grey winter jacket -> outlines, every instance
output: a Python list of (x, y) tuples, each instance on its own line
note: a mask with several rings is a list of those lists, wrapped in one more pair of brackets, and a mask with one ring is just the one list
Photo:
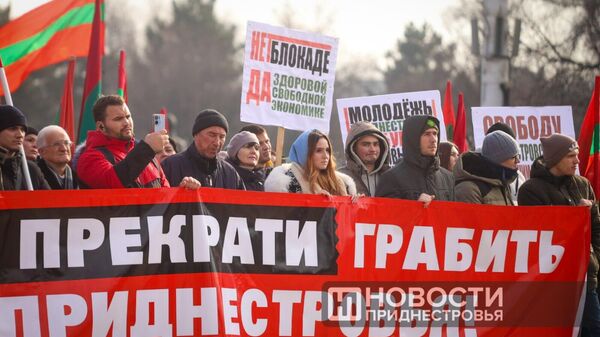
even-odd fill
[[(374, 186), (370, 186), (370, 182), (374, 181), (376, 185), (379, 181), (382, 174), (390, 169), (389, 143), (384, 134), (376, 128), (373, 124), (365, 122), (358, 122), (352, 126), (347, 138), (345, 148), (346, 165), (338, 169), (338, 171), (348, 175), (353, 179), (356, 185), (358, 193), (367, 196), (373, 196), (369, 191), (377, 186)], [(373, 171), (369, 173), (367, 169), (354, 150), (354, 146), (360, 138), (368, 135), (374, 136), (379, 139), (380, 155)]]
[(409, 117), (404, 123), (403, 128), (402, 140), (403, 148), (403, 160), (394, 167), (383, 174), (377, 186), (376, 192), (376, 196), (413, 200), (417, 200), (421, 193), (435, 195), (435, 200), (439, 200), (454, 201), (454, 179), (452, 173), (439, 165), (439, 157), (437, 154), (433, 157), (423, 156), (420, 150), (420, 139), (427, 120), (431, 119), (437, 124), (439, 130), (439, 122), (435, 117), (424, 115)]

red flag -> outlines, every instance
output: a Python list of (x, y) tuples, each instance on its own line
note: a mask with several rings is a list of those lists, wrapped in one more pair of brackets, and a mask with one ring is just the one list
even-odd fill
[(443, 113), (444, 123), (446, 127), (447, 136), (449, 141), (453, 140), (454, 131), (455, 127), (455, 123), (453, 103), (452, 94), (452, 84), (450, 80), (448, 80), (446, 85), (446, 89), (445, 94), (443, 105)]
[(168, 119), (168, 115), (167, 117), (168, 112), (166, 108), (164, 107), (162, 107), (160, 111), (160, 114), (163, 114), (165, 117), (165, 129), (166, 129), (168, 133), (170, 133), (170, 129)]
[(62, 99), (61, 100), (61, 106), (59, 118), (59, 126), (63, 128), (67, 133), (70, 139), (74, 140), (74, 114), (73, 91), (74, 76), (75, 66), (75, 58), (72, 58), (69, 62), (68, 69), (65, 81)]
[(77, 143), (83, 142), (87, 136), (87, 131), (95, 129), (95, 124), (92, 113), (92, 107), (101, 94), (102, 58), (104, 54), (104, 34), (103, 11), (103, 0), (95, 0), (95, 9), (90, 44), (87, 61), (86, 72), (82, 102), (82, 106), (79, 121)]
[(460, 154), (469, 150), (466, 134), (466, 116), (464, 104), (464, 97), (462, 92), (460, 92), (458, 98), (457, 117), (456, 124), (456, 128), (453, 135), (453, 141), (458, 148)]
[(600, 76), (596, 76), (594, 88), (587, 111), (581, 126), (578, 142), (579, 148), (580, 172), (590, 181), (596, 195), (600, 195), (600, 132)]
[(120, 50), (120, 57), (118, 69), (118, 86), (117, 93), (121, 96), (122, 96), (126, 103), (128, 102), (127, 83), (127, 76), (125, 63), (126, 61), (126, 54), (124, 50)]

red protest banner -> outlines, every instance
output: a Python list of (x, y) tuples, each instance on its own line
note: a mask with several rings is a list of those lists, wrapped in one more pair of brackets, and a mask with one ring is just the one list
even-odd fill
[(575, 207), (498, 207), (434, 201), (427, 209), (417, 202), (365, 197), (354, 205), (348, 197), (327, 198), (319, 196), (227, 191), (217, 189), (185, 190), (176, 188), (81, 191), (3, 192), (0, 201), (0, 336), (180, 336), (223, 335), (240, 336), (350, 336), (384, 335), (437, 336), (571, 336), (576, 321), (589, 252), (589, 211)]

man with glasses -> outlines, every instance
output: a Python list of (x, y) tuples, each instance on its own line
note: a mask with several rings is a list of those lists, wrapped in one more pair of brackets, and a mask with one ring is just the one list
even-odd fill
[(65, 130), (59, 126), (53, 125), (44, 127), (38, 134), (37, 139), (37, 146), (40, 156), (36, 162), (42, 171), (47, 182), (53, 190), (66, 189), (64, 190), (78, 189), (77, 179), (69, 164), (71, 160), (71, 153), (72, 143), (69, 136)]
[(455, 193), (456, 201), (479, 204), (508, 205), (514, 205), (511, 195), (510, 185), (517, 177), (517, 165), (519, 161), (519, 147), (515, 139), (503, 131), (495, 131), (488, 134), (484, 139), (481, 153), (473, 152), (466, 152), (459, 158), (454, 169), (455, 181)]

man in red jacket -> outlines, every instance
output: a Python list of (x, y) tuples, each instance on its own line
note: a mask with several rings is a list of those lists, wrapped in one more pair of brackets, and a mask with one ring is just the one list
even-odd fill
[[(169, 187), (169, 184), (158, 162), (154, 161), (155, 154), (160, 153), (168, 142), (167, 130), (149, 133), (143, 139), (137, 143), (134, 138), (134, 126), (130, 111), (121, 96), (115, 95), (108, 95), (98, 99), (93, 108), (96, 130), (88, 132), (85, 151), (81, 155), (77, 163), (77, 174), (82, 186), (90, 188), (136, 188)], [(188, 179), (182, 182), (180, 186), (191, 188), (199, 188), (199, 182)]]

